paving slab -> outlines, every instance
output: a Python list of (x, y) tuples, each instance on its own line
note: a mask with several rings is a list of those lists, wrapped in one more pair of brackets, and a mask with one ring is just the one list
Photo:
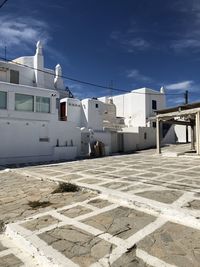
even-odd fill
[(66, 226), (58, 228), (41, 234), (38, 236), (43, 240), (49, 245), (63, 254), (68, 258), (74, 262), (79, 264), (82, 267), (86, 267), (91, 265), (91, 264), (96, 262), (105, 255), (110, 253), (114, 247), (112, 244), (84, 231), (73, 226)]
[(0, 252), (6, 249), (5, 245), (4, 247), (3, 245), (0, 241)]
[(146, 225), (154, 221), (155, 217), (135, 210), (124, 207), (119, 207), (115, 209), (95, 216), (83, 221), (85, 223), (114, 236), (117, 236), (123, 239), (125, 239), (129, 237), (136, 232), (141, 229)]
[[(56, 194), (51, 194), (57, 187), (57, 183), (50, 181), (39, 180), (12, 172), (0, 173), (0, 218), (4, 223), (13, 222), (41, 212), (61, 207), (65, 205), (74, 203), (88, 199), (93, 197), (97, 194), (85, 191), (81, 191), (72, 193), (69, 192)], [(49, 202), (49, 204), (45, 207), (39, 206), (36, 208), (32, 208), (30, 205), (30, 201)]]
[(195, 229), (168, 222), (162, 227), (157, 230), (150, 235), (139, 242), (138, 247), (139, 248), (160, 259), (170, 264), (181, 267), (189, 267), (187, 266), (199, 267), (200, 259), (200, 231)]
[(23, 262), (18, 258), (14, 255), (13, 254), (10, 254), (6, 255), (2, 257), (0, 257), (0, 266), (3, 267), (21, 267), (23, 264)]
[[(6, 223), (6, 234), (11, 240), (12, 245), (8, 249), (3, 242), (0, 246), (0, 257), (13, 254), (25, 264), (25, 257), (18, 257), (21, 253), (11, 250), (15, 247), (34, 258), (40, 267), (42, 258), (48, 267), (63, 266), (118, 267), (122, 266), (145, 267), (152, 266), (156, 267), (173, 265), (179, 267), (196, 267), (199, 262), (200, 232), (199, 208), (200, 204), (199, 167), (200, 159), (179, 157), (175, 159), (155, 155), (155, 150), (148, 150), (129, 155), (121, 155), (95, 159), (35, 166), (27, 166), (0, 172), (0, 220)], [(74, 192), (51, 194), (57, 186), (58, 181), (63, 182), (68, 182), (80, 185), (87, 189)], [(30, 201), (43, 203), (47, 202), (47, 206), (39, 206), (34, 208), (30, 206)], [(25, 248), (22, 244), (29, 244)]]
[(126, 192), (134, 190), (139, 190), (144, 191), (144, 189), (153, 187), (151, 185), (147, 185), (141, 184), (143, 185), (137, 185), (129, 186), (128, 188), (124, 189), (123, 189), (120, 191)]
[(146, 191), (138, 193), (134, 193), (137, 195), (147, 198), (159, 201), (159, 202), (168, 203), (172, 203), (179, 198), (182, 194), (182, 193), (178, 191), (168, 190), (162, 190), (156, 191), (158, 190), (154, 190), (150, 191)]
[(97, 199), (99, 198), (92, 200), (87, 203), (95, 207), (100, 208), (101, 208), (111, 205), (112, 203), (108, 201), (103, 199)]
[(84, 206), (78, 205), (69, 209), (63, 210), (60, 212), (61, 214), (71, 218), (74, 218), (88, 213), (92, 211), (91, 209), (83, 207)]
[(52, 217), (53, 216), (47, 215), (45, 216), (43, 216), (25, 223), (24, 223), (20, 225), (27, 229), (33, 231), (39, 230), (45, 227), (49, 226), (53, 224), (59, 223), (59, 220)]
[(196, 199), (194, 200), (193, 200), (189, 202), (188, 202), (182, 207), (185, 207), (189, 209), (191, 209), (200, 210), (200, 200)]
[(130, 185), (128, 183), (118, 182), (111, 182), (109, 183), (103, 184), (102, 186), (107, 188), (116, 189), (121, 189), (119, 188), (123, 187)]
[(88, 184), (96, 184), (102, 182), (102, 180), (96, 179), (83, 179), (79, 180), (80, 182)]
[(184, 183), (190, 185), (190, 184), (194, 185), (192, 184), (199, 186), (200, 186), (200, 179), (199, 179), (195, 177), (195, 178), (191, 180), (192, 179), (184, 179), (179, 181), (180, 183)]
[(111, 263), (111, 267), (126, 267), (124, 266), (129, 267), (151, 267), (151, 266), (147, 264), (142, 260), (137, 257), (135, 251), (133, 250), (134, 251), (127, 252), (122, 255), (124, 256), (122, 256), (112, 264)]

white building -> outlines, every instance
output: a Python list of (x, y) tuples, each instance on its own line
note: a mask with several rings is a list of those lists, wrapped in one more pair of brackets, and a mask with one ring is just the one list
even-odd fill
[(100, 141), (104, 143), (107, 153), (125, 152), (152, 147), (156, 145), (156, 138), (155, 121), (151, 121), (153, 116), (155, 119), (155, 111), (165, 107), (165, 95), (162, 87), (161, 92), (145, 88), (140, 88), (142, 89), (135, 90), (130, 93), (115, 96), (111, 98), (106, 97), (102, 97), (98, 99), (86, 99), (82, 100), (66, 98), (61, 100), (61, 107), (63, 108), (62, 117), (68, 121), (75, 123), (77, 127), (82, 128), (82, 154), (86, 153), (86, 151), (89, 151), (88, 147), (88, 143), (92, 144), (96, 141)]
[[(125, 124), (129, 127), (144, 127), (149, 126), (149, 118), (155, 116), (155, 111), (166, 107), (166, 103), (165, 96), (163, 88), (161, 88), (161, 92), (147, 88), (139, 88), (141, 89), (134, 90), (129, 93), (118, 95), (112, 97), (113, 102), (116, 106), (117, 113), (117, 117), (123, 117), (125, 120)], [(98, 99), (106, 103), (108, 98), (103, 97)]]
[(74, 123), (76, 126), (81, 128), (81, 153), (82, 155), (86, 154), (90, 152), (89, 146), (95, 143), (95, 141), (100, 141), (104, 143), (106, 151), (106, 155), (112, 153), (111, 142), (111, 132), (114, 131), (116, 132), (117, 123), (116, 114), (116, 108), (114, 104), (110, 103), (104, 103), (97, 99), (85, 99), (81, 101), (77, 99), (71, 98), (65, 98), (61, 100), (61, 118), (70, 122)]
[(0, 61), (0, 135), (1, 139), (0, 146), (0, 164), (42, 161), (50, 160), (71, 159), (76, 157), (80, 154), (81, 140), (81, 133), (74, 123), (59, 120), (59, 91), (64, 92), (65, 87), (62, 78), (60, 78), (61, 72), (61, 67), (57, 64), (55, 71), (44, 68), (44, 59), (42, 51), (42, 45), (38, 41), (35, 56), (26, 57), (22, 57), (10, 62)]
[(0, 144), (0, 164), (28, 162), (35, 162), (51, 160), (58, 160), (73, 159), (79, 156), (84, 156), (90, 153), (92, 148), (96, 141), (100, 141), (105, 145), (105, 154), (111, 154), (117, 152), (126, 152), (155, 146), (155, 126), (152, 120), (155, 110), (165, 108), (165, 95), (163, 89), (159, 92), (151, 89), (143, 88), (133, 91), (129, 93), (115, 96), (111, 98), (103, 97), (99, 99), (86, 99), (82, 100), (66, 97), (69, 93), (65, 91), (65, 86), (62, 78), (62, 71), (60, 65), (55, 66), (55, 70), (51, 70), (44, 67), (44, 60), (41, 42), (38, 42), (35, 55), (27, 57), (20, 57), (11, 62), (0, 61), (0, 136), (2, 141)]
[[(117, 135), (112, 133), (112, 142), (113, 152), (123, 151), (125, 152), (153, 147), (155, 146), (156, 142), (156, 131), (155, 112), (156, 110), (165, 108), (166, 102), (165, 94), (163, 87), (158, 91), (147, 88), (140, 88), (127, 93), (114, 96), (111, 98), (113, 103), (116, 107), (116, 114), (118, 122), (119, 119), (124, 120), (125, 125), (119, 130), (118, 128)], [(102, 97), (98, 99), (106, 103), (111, 99), (107, 97)]]

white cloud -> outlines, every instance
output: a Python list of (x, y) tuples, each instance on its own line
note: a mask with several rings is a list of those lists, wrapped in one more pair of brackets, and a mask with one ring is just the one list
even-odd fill
[(185, 97), (177, 97), (176, 95), (176, 98), (172, 98), (168, 99), (168, 101), (170, 104), (171, 105), (180, 105), (184, 104), (185, 99), (183, 98)]
[(128, 78), (132, 78), (138, 81), (145, 82), (152, 82), (152, 79), (151, 78), (140, 73), (139, 70), (135, 69), (133, 69), (128, 71), (127, 72), (127, 76)]
[(70, 90), (73, 94), (75, 98), (82, 99), (89, 97), (93, 96), (92, 95), (89, 89), (91, 88), (88, 88), (84, 85), (80, 83), (73, 83), (72, 81), (66, 80), (65, 82), (67, 86), (68, 86)]
[(111, 31), (110, 38), (110, 39), (114, 40), (118, 40), (119, 39), (121, 35), (120, 31), (113, 31), (112, 33)]
[(81, 99), (90, 98), (94, 97), (97, 98), (101, 96), (109, 95), (110, 94), (110, 90), (109, 89), (105, 89), (95, 88), (95, 87), (83, 84), (70, 81), (66, 79), (65, 83), (69, 88), (70, 90), (73, 94), (75, 98)]
[(130, 53), (134, 53), (135, 51), (140, 50), (140, 51), (148, 49), (150, 47), (150, 43), (145, 40), (146, 39), (140, 38), (131, 38), (133, 39), (128, 39), (122, 40), (122, 44), (126, 47), (128, 52)]
[(181, 51), (185, 49), (191, 48), (196, 49), (200, 49), (200, 38), (199, 40), (195, 39), (184, 39), (175, 41), (171, 44), (171, 48), (175, 49), (177, 51)]
[(194, 84), (194, 81), (190, 80), (186, 81), (184, 81), (176, 83), (166, 85), (165, 88), (171, 90), (183, 90), (192, 89)]
[(111, 32), (110, 36), (110, 40), (117, 43), (127, 51), (127, 52), (132, 53), (136, 52), (137, 51), (142, 51), (146, 50), (151, 47), (151, 43), (143, 37), (144, 32), (143, 32), (138, 25), (138, 28), (134, 22), (134, 24), (132, 23), (128, 29), (124, 31), (115, 31)]
[(187, 1), (189, 0), (180, 0), (182, 1), (177, 1), (174, 7), (181, 14), (182, 18), (183, 31), (178, 34), (178, 38), (175, 39), (171, 41), (170, 46), (176, 52), (184, 52), (187, 48), (187, 50), (190, 49), (190, 52), (199, 52), (200, 48), (200, 4), (199, 0)]
[(2, 47), (6, 46), (9, 48), (13, 48), (17, 49), (19, 48), (28, 49), (30, 45), (34, 44), (35, 43), (39, 40), (41, 40), (45, 45), (50, 38), (50, 37), (48, 33), (48, 27), (46, 23), (44, 21), (36, 19), (29, 17), (23, 17), (7, 16), (4, 16), (0, 17), (0, 47)]

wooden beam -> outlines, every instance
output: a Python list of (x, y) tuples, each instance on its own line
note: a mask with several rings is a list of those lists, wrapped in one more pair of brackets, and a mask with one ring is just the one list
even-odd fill
[(170, 124), (183, 125), (191, 126), (194, 124), (191, 122), (183, 121), (173, 120), (169, 119), (171, 120), (163, 120), (164, 123)]
[(200, 111), (200, 108), (193, 108), (195, 109), (191, 109), (179, 111), (166, 113), (162, 114), (158, 114), (157, 117), (164, 120), (165, 119), (177, 117), (184, 116), (192, 114), (195, 114)]

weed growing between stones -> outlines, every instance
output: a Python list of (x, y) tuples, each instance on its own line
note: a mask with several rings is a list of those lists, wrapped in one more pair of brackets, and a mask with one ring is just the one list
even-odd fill
[(47, 207), (51, 205), (52, 204), (48, 201), (29, 201), (28, 204), (32, 209), (35, 209)]
[(68, 183), (59, 183), (59, 184), (56, 189), (51, 193), (53, 194), (57, 193), (72, 192), (76, 192), (80, 191), (80, 187), (74, 184)]
[(5, 225), (4, 221), (0, 220), (0, 233), (4, 231)]

